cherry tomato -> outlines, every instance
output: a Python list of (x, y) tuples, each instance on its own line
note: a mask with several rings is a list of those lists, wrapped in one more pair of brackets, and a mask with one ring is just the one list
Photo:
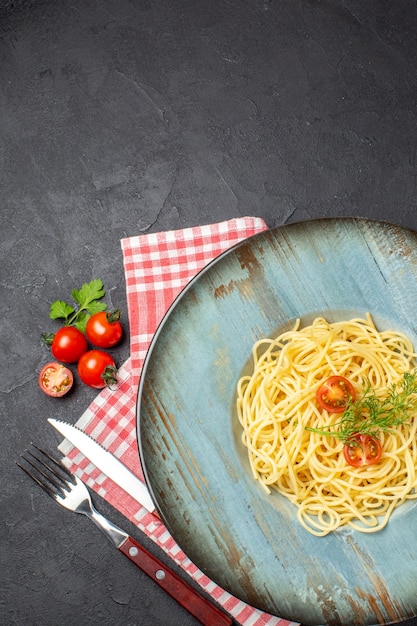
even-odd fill
[(39, 385), (43, 392), (52, 397), (61, 397), (70, 391), (73, 384), (73, 374), (68, 368), (61, 364), (56, 362), (50, 362), (43, 366), (38, 378)]
[(316, 393), (316, 398), (319, 405), (330, 413), (342, 413), (345, 409), (349, 401), (349, 400), (354, 401), (356, 396), (354, 388), (351, 382), (344, 377), (335, 375), (328, 378), (318, 389)]
[(87, 351), (88, 346), (86, 338), (82, 332), (73, 326), (64, 326), (55, 333), (51, 346), (51, 351), (55, 359), (64, 363), (72, 363), (78, 361), (82, 354)]
[(375, 464), (379, 462), (382, 454), (382, 448), (379, 440), (367, 434), (356, 434), (358, 435), (353, 435), (345, 445), (343, 450), (345, 459), (350, 466), (357, 467)]
[(78, 373), (82, 381), (89, 386), (98, 389), (103, 389), (107, 384), (108, 388), (117, 383), (117, 371), (114, 360), (108, 353), (100, 350), (89, 350), (82, 355), (78, 363)]
[(93, 345), (103, 348), (109, 348), (117, 344), (120, 340), (123, 333), (122, 326), (119, 320), (120, 318), (120, 309), (110, 313), (104, 311), (93, 314), (88, 320), (86, 326), (86, 335)]

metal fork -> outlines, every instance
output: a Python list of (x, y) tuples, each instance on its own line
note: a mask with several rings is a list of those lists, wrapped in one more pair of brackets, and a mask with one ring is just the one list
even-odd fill
[(17, 464), (24, 471), (49, 495), (57, 502), (67, 509), (87, 516), (95, 523), (118, 549), (168, 593), (182, 606), (205, 626), (230, 626), (234, 621), (214, 605), (120, 528), (111, 522), (96, 510), (92, 502), (88, 489), (80, 479), (74, 475), (55, 457), (33, 443), (31, 450), (26, 450)]

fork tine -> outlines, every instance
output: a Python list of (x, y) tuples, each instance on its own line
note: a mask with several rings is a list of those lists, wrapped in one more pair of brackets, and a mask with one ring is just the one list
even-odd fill
[[(65, 474), (68, 480), (74, 484), (75, 484), (74, 476), (64, 464), (59, 460), (51, 454), (46, 451), (42, 448), (32, 442), (31, 445), (37, 450), (45, 457), (52, 462), (55, 467)], [(51, 472), (53, 471), (50, 465), (46, 465), (43, 463)], [(34, 457), (33, 453), (31, 453)]]
[(35, 473), (29, 470), (19, 462), (16, 462), (17, 465), (33, 480), (50, 496), (53, 498), (55, 498), (57, 494), (56, 493), (49, 485), (49, 484), (44, 481), (42, 481), (37, 477)]
[(68, 483), (74, 484), (74, 478), (67, 468), (57, 459), (40, 447), (32, 443), (33, 450), (26, 450), (21, 458), (27, 465), (17, 462), (17, 465), (41, 487), (49, 495), (54, 498), (65, 495), (65, 488), (69, 486)]

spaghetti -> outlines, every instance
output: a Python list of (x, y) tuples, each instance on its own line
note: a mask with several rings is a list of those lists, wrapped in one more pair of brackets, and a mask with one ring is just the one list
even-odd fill
[[(389, 388), (414, 369), (416, 355), (410, 340), (402, 333), (391, 331), (378, 332), (369, 313), (365, 319), (356, 318), (348, 321), (330, 323), (318, 316), (310, 326), (301, 328), (299, 319), (292, 331), (284, 332), (275, 339), (261, 339), (253, 347), (253, 372), (239, 380), (237, 388), (237, 412), (243, 430), (242, 441), (246, 447), (254, 478), (260, 481), (267, 493), (275, 489), (298, 507), (298, 519), (305, 529), (317, 536), (323, 536), (345, 525), (363, 532), (376, 532), (386, 525), (393, 510), (407, 500), (417, 498), (417, 410), (411, 411), (407, 421), (386, 432), (381, 430), (379, 439), (383, 453), (378, 463), (360, 467), (350, 467), (343, 454), (344, 442), (334, 434), (341, 416), (322, 409), (316, 401), (316, 391), (326, 378), (336, 375), (343, 376), (353, 384), (357, 396), (362, 395), (365, 384), (371, 385), (376, 398), (383, 398)], [(329, 429), (330, 435), (323, 435), (323, 429)]]

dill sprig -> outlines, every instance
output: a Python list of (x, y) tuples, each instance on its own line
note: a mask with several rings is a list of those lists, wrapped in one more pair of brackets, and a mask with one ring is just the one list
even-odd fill
[(404, 372), (402, 379), (398, 382), (394, 383), (387, 388), (387, 395), (381, 399), (377, 397), (375, 391), (367, 380), (363, 394), (359, 399), (349, 402), (340, 420), (323, 428), (306, 427), (307, 430), (326, 436), (333, 436), (345, 443), (356, 435), (363, 434), (379, 439), (381, 432), (388, 433), (397, 426), (409, 423), (411, 412), (417, 409), (417, 369), (411, 372)]

